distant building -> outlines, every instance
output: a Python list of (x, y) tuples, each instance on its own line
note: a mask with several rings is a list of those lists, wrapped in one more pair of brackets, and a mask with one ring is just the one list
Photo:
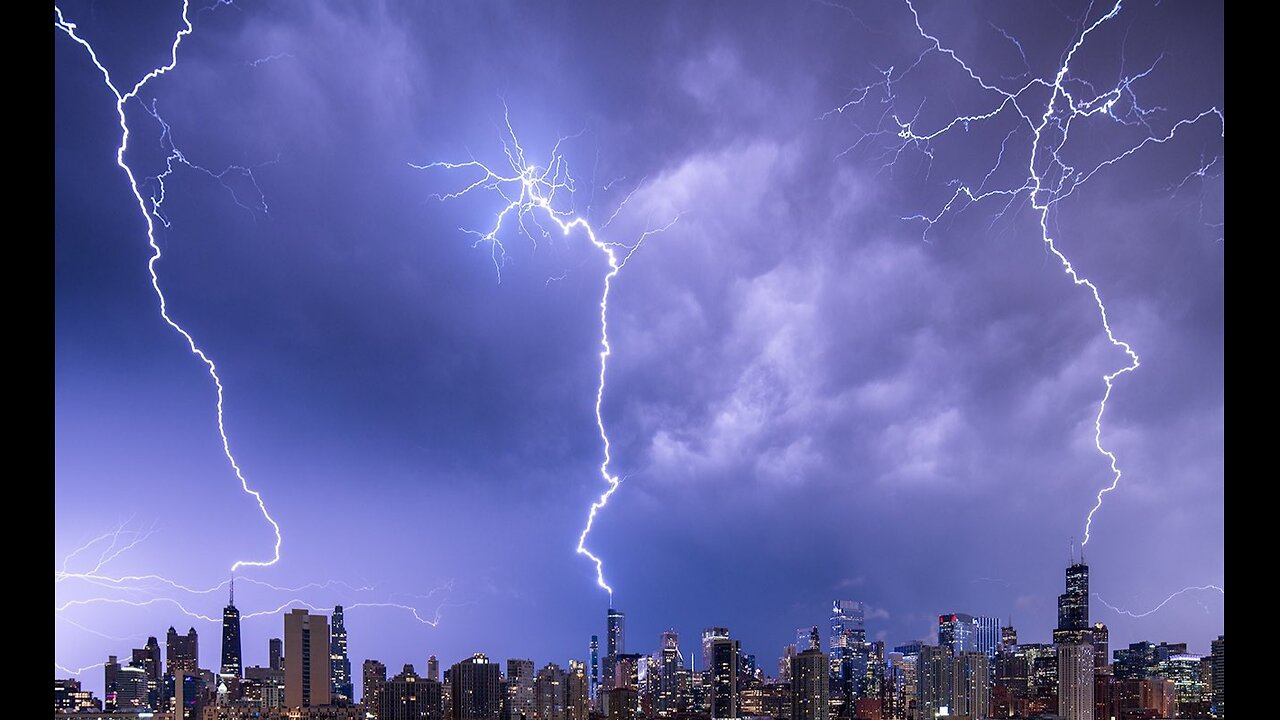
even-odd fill
[[(377, 720), (442, 720), (442, 705), (441, 686), (439, 682), (418, 675), (411, 664), (406, 664), (400, 673), (385, 682), (378, 692)], [(376, 668), (370, 668), (366, 665), (366, 670), (372, 670), (376, 675)], [(366, 710), (370, 707), (366, 703)]]
[(938, 638), (938, 646), (949, 648), (956, 657), (965, 652), (983, 652), (993, 663), (1001, 640), (999, 619), (993, 617), (979, 616), (957, 613), (939, 615)]
[(387, 683), (387, 670), (385, 664), (373, 659), (365, 659), (362, 665), (362, 687), (361, 704), (371, 716), (370, 720), (383, 720), (381, 716), (381, 702)]
[(437, 682), (441, 681), (439, 665), (439, 661), (435, 655), (431, 655), (428, 659), (427, 668), (427, 678)]
[(530, 659), (508, 659), (506, 663), (506, 678), (507, 706), (510, 720), (532, 720), (535, 716), (536, 707), (534, 662)]
[(166, 675), (173, 677), (180, 677), (184, 675), (194, 675), (198, 673), (198, 634), (194, 628), (190, 628), (186, 635), (179, 635), (172, 626), (168, 630), (166, 638)]
[[(828, 657), (815, 645), (811, 645), (805, 650), (797, 654), (792, 664), (791, 697), (791, 720), (828, 720), (829, 710), (829, 685), (828, 681), (829, 667)], [(817, 633), (814, 626), (811, 637), (816, 637)]]
[(607, 716), (608, 720), (639, 720), (637, 711), (639, 700), (637, 690), (631, 687), (621, 686), (609, 689), (604, 693), (607, 698), (608, 712)]
[(331, 620), (330, 652), (331, 702), (335, 704), (354, 702), (354, 691), (351, 664), (348, 654), (348, 642), (345, 628), (343, 607), (339, 605), (334, 608)]
[(661, 645), (657, 661), (657, 673), (654, 709), (656, 715), (662, 718), (670, 718), (687, 709), (687, 674), (679, 647), (679, 634), (672, 629), (663, 633), (661, 637)]
[(590, 714), (589, 682), (585, 666), (581, 661), (569, 660), (569, 669), (566, 675), (566, 700), (565, 700), (567, 720), (589, 720)]
[(1108, 626), (1101, 622), (1092, 624), (1091, 633), (1092, 644), (1094, 648), (1094, 669), (1105, 668), (1110, 665), (1109, 640), (1109, 631)]
[(1220, 635), (1211, 643), (1212, 671), (1212, 709), (1216, 718), (1225, 718), (1224, 671), (1224, 635)]
[(449, 669), (448, 678), (450, 689), (449, 702), (452, 720), (498, 720), (500, 716), (502, 700), (499, 689), (500, 673), (498, 665), (490, 662), (483, 653), (476, 653), (472, 656), (455, 664)]
[(726, 637), (715, 637), (710, 640), (711, 662), (709, 669), (711, 673), (711, 717), (716, 720), (723, 718), (738, 718), (738, 682), (740, 647), (739, 641)]
[(615, 668), (618, 655), (625, 653), (625, 614), (611, 607), (607, 614), (606, 653), (603, 666), (603, 684), (605, 688), (612, 688), (616, 686), (615, 675)]
[(832, 604), (832, 614), (830, 619), (829, 658), (831, 677), (837, 688), (842, 702), (851, 702), (853, 698), (866, 695), (869, 691), (865, 686), (868, 669), (868, 655), (865, 624), (865, 603), (853, 600), (835, 600)]
[(269, 641), (269, 667), (274, 670), (283, 670), (283, 643), (281, 638), (271, 638)]
[(328, 618), (322, 615), (310, 613), (307, 609), (294, 609), (284, 616), (285, 688), (285, 704), (289, 707), (325, 706), (331, 704), (331, 690), (330, 639)]
[(80, 681), (75, 679), (54, 679), (54, 712), (90, 712), (102, 709), (100, 701), (93, 697), (92, 692), (83, 690)]
[(228, 605), (224, 608), (221, 644), (221, 661), (219, 674), (225, 682), (238, 684), (238, 680), (242, 677), (242, 668), (241, 619), (240, 614), (234, 603), (234, 578), (232, 578), (230, 588)]
[(161, 692), (163, 688), (163, 667), (160, 647), (156, 637), (150, 636), (143, 648), (136, 648), (132, 650), (132, 665), (143, 668), (147, 679), (147, 707), (154, 709), (159, 709), (161, 705)]
[(590, 699), (594, 705), (597, 700), (600, 686), (600, 672), (598, 636), (592, 634), (589, 646), (591, 668), (590, 669), (590, 686), (589, 691)]

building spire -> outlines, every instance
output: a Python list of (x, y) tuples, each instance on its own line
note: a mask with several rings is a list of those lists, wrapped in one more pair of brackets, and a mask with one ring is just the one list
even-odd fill
[(234, 607), (234, 574), (232, 574), (230, 579), (229, 602), (229, 606)]

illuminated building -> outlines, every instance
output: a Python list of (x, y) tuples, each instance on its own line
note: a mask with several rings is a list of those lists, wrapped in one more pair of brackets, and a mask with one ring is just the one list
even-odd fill
[(338, 704), (354, 701), (354, 692), (351, 665), (347, 649), (347, 634), (344, 623), (343, 607), (339, 605), (334, 608), (331, 621), (330, 656), (331, 695), (331, 702)]
[(1212, 641), (1211, 647), (1212, 667), (1212, 709), (1215, 718), (1224, 718), (1225, 708), (1224, 681), (1224, 635), (1220, 635), (1217, 639)]
[(500, 672), (497, 664), (489, 662), (488, 657), (481, 652), (474, 655), (451, 666), (447, 678), (449, 686), (449, 706), (452, 720), (499, 720), (503, 698), (499, 690)]
[(371, 659), (365, 659), (362, 666), (362, 687), (361, 704), (372, 717), (368, 720), (383, 720), (381, 716), (381, 703), (387, 682), (387, 672), (385, 664), (379, 661)]
[[(792, 665), (791, 696), (791, 720), (829, 720), (829, 663), (828, 658), (815, 643), (795, 656)], [(816, 636), (816, 626), (811, 633)]]
[(712, 637), (710, 644), (710, 655), (711, 663), (709, 667), (711, 676), (710, 713), (713, 719), (738, 717), (737, 700), (740, 647), (739, 641), (726, 637)]
[(318, 614), (312, 614), (304, 609), (292, 609), (284, 618), (285, 686), (285, 703), (289, 708), (330, 705), (331, 689), (330, 640), (328, 618)]
[(506, 663), (506, 680), (507, 704), (509, 716), (512, 720), (532, 720), (535, 716), (536, 707), (534, 662), (530, 659), (508, 659)]
[(380, 690), (379, 695), (377, 720), (442, 720), (441, 683), (418, 675), (411, 664), (405, 664), (401, 673), (386, 681)]
[(589, 720), (590, 711), (589, 685), (585, 666), (581, 661), (569, 660), (569, 669), (565, 676), (566, 686), (566, 700), (565, 700), (567, 720)]

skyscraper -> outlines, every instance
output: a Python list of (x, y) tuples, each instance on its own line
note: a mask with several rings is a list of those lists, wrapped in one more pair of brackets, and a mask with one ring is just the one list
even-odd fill
[(738, 679), (740, 648), (739, 641), (726, 637), (713, 637), (710, 644), (711, 702), (711, 715), (714, 720), (738, 717)]
[(597, 700), (599, 693), (600, 673), (598, 636), (592, 634), (589, 648), (590, 652), (590, 684), (589, 691), (590, 699), (593, 703)]
[[(792, 695), (791, 720), (828, 720), (829, 708), (829, 665), (827, 656), (818, 646), (814, 645), (796, 655), (792, 663), (791, 693)], [(816, 625), (812, 632), (816, 636)]]
[(507, 691), (509, 714), (510, 720), (532, 720), (535, 716), (537, 701), (535, 694), (535, 677), (534, 662), (530, 659), (508, 659), (506, 666)]
[(540, 720), (567, 720), (567, 684), (564, 671), (556, 663), (549, 663), (538, 671), (534, 683), (535, 712), (533, 716)]
[(428, 657), (427, 668), (427, 678), (434, 681), (439, 682), (441, 681), (440, 675), (439, 662), (435, 654)]
[(1225, 718), (1224, 670), (1225, 666), (1224, 659), (1225, 635), (1219, 635), (1217, 639), (1212, 641), (1211, 645), (1212, 681), (1212, 706), (1215, 718)]
[(729, 632), (727, 628), (719, 627), (713, 627), (709, 628), (705, 628), (702, 634), (701, 641), (703, 664), (703, 670), (711, 669), (712, 664), (712, 642), (718, 638), (729, 638)]
[(569, 669), (566, 675), (566, 712), (568, 720), (588, 720), (590, 715), (588, 691), (588, 681), (586, 669), (582, 661), (574, 660), (569, 660)]
[(195, 675), (198, 671), (198, 636), (194, 628), (190, 628), (186, 635), (179, 635), (172, 626), (168, 630), (166, 640), (166, 657), (167, 675), (180, 679), (184, 675)]
[(160, 705), (160, 695), (163, 688), (163, 669), (160, 648), (156, 637), (150, 636), (143, 648), (132, 650), (133, 665), (144, 669), (147, 685), (147, 706), (154, 709), (158, 709)]
[(1091, 637), (1094, 648), (1094, 665), (1095, 669), (1107, 667), (1110, 663), (1109, 646), (1109, 629), (1103, 622), (1097, 622), (1092, 625), (1091, 632)]
[(283, 643), (281, 638), (269, 638), (269, 667), (273, 670), (283, 670)]
[(222, 634), (220, 677), (229, 684), (239, 680), (242, 676), (242, 654), (240, 618), (240, 614), (234, 603), (234, 578), (232, 578), (228, 605), (224, 608)]
[(384, 720), (381, 716), (381, 703), (387, 680), (387, 671), (385, 666), (382, 662), (371, 659), (365, 659), (362, 666), (362, 691), (361, 702), (367, 713), (372, 715), (371, 720)]
[(104, 711), (113, 711), (118, 708), (117, 700), (119, 688), (118, 682), (121, 666), (115, 655), (110, 655), (107, 661), (103, 666), (104, 674)]
[(343, 606), (337, 605), (334, 609), (331, 620), (330, 659), (331, 687), (332, 702), (339, 703), (345, 703), (354, 700), (354, 692), (350, 661), (347, 649), (347, 634), (344, 624)]
[(498, 720), (501, 711), (502, 699), (499, 688), (500, 672), (497, 664), (489, 662), (487, 656), (482, 653), (476, 653), (471, 657), (450, 666), (447, 677), (450, 690), (450, 708), (452, 720)]
[(329, 705), (331, 696), (330, 640), (328, 619), (322, 615), (309, 613), (306, 609), (292, 609), (284, 618), (285, 684), (285, 702), (288, 707), (304, 707)]
[(606, 653), (603, 670), (603, 683), (606, 688), (611, 688), (615, 686), (615, 676), (614, 671), (618, 655), (625, 652), (625, 614), (612, 608), (608, 608), (606, 642)]
[(993, 662), (1002, 638), (998, 618), (954, 613), (939, 616), (938, 643), (940, 647), (949, 647), (956, 656), (964, 652), (982, 652)]
[(679, 649), (679, 635), (675, 630), (668, 630), (661, 635), (661, 645), (657, 662), (657, 674), (655, 711), (658, 716), (663, 718), (672, 717), (677, 713), (686, 710), (687, 677), (682, 656)]
[(1089, 624), (1089, 570), (1083, 561), (1073, 562), (1066, 569), (1066, 592), (1058, 597), (1058, 627), (1053, 634), (1057, 657), (1058, 683), (1058, 713), (1065, 720), (1094, 720), (1095, 698), (1093, 631)]
[[(377, 720), (441, 720), (441, 686), (439, 682), (418, 675), (411, 664), (405, 664), (401, 673), (386, 681), (381, 689), (378, 706)], [(366, 704), (366, 713), (369, 708)]]
[(865, 622), (865, 606), (862, 602), (851, 600), (834, 600), (832, 607), (832, 615), (830, 620), (829, 657), (831, 675), (840, 691), (842, 702), (851, 705), (853, 698), (863, 696), (868, 668)]

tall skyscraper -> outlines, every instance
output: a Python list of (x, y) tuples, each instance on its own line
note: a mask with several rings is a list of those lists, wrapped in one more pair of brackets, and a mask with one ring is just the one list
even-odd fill
[(587, 672), (583, 662), (576, 660), (569, 660), (569, 669), (566, 675), (566, 711), (568, 720), (589, 720), (590, 713)]
[(107, 661), (103, 666), (104, 674), (104, 710), (109, 712), (118, 709), (119, 676), (121, 668), (116, 655), (110, 655)]
[(273, 670), (283, 670), (283, 642), (281, 638), (269, 638), (269, 667)]
[(450, 688), (450, 698), (449, 702), (452, 720), (498, 720), (501, 712), (502, 700), (499, 687), (500, 671), (497, 663), (491, 663), (483, 653), (476, 654), (451, 666), (446, 677)]
[(435, 654), (428, 657), (427, 670), (427, 678), (434, 681), (439, 682), (441, 681), (440, 675), (439, 662)]
[(590, 652), (590, 687), (589, 689), (590, 699), (594, 704), (599, 695), (600, 676), (599, 649), (598, 636), (592, 634), (589, 648)]
[(361, 703), (368, 714), (372, 715), (371, 720), (385, 720), (381, 716), (381, 703), (387, 680), (387, 671), (385, 666), (382, 662), (371, 659), (365, 659), (362, 666), (362, 690)]
[(306, 609), (292, 609), (284, 618), (285, 686), (285, 699), (287, 707), (329, 706), (331, 698), (330, 640), (328, 618), (322, 615), (309, 613)]
[(530, 659), (508, 659), (506, 666), (507, 693), (509, 714), (510, 720), (534, 720), (537, 705), (537, 699), (535, 695), (535, 675), (534, 662)]
[(657, 671), (656, 694), (654, 709), (658, 716), (664, 718), (673, 717), (678, 713), (687, 709), (685, 699), (687, 695), (687, 675), (679, 648), (679, 636), (676, 631), (670, 630), (662, 633), (660, 650), (657, 660)]
[(549, 663), (538, 671), (534, 683), (535, 711), (533, 716), (540, 720), (567, 720), (567, 683), (564, 671), (556, 663)]
[(701, 639), (703, 666), (704, 671), (712, 667), (712, 644), (715, 639), (729, 638), (729, 632), (727, 628), (719, 627), (712, 627), (710, 628), (705, 628), (702, 634)]
[(330, 659), (331, 687), (331, 702), (343, 704), (354, 700), (354, 692), (351, 665), (347, 648), (347, 633), (345, 629), (343, 609), (342, 605), (337, 605), (334, 609), (331, 620)]
[(613, 608), (609, 608), (607, 617), (606, 652), (603, 669), (603, 683), (606, 688), (611, 688), (615, 686), (615, 669), (617, 656), (625, 652), (625, 614)]
[(168, 630), (166, 640), (166, 657), (167, 675), (180, 679), (184, 675), (196, 675), (198, 671), (198, 636), (194, 628), (190, 628), (186, 635), (179, 635), (172, 626)]
[(1092, 625), (1091, 630), (1091, 637), (1094, 650), (1094, 663), (1095, 669), (1107, 667), (1110, 663), (1109, 646), (1109, 631), (1108, 626), (1101, 622), (1097, 622)]
[(948, 715), (954, 703), (954, 656), (950, 647), (926, 645), (921, 644), (919, 648), (917, 667), (917, 707), (920, 718), (935, 718), (946, 708)]
[(1215, 718), (1221, 719), (1225, 717), (1224, 671), (1225, 667), (1224, 655), (1225, 641), (1225, 635), (1220, 635), (1211, 643), (1212, 683), (1212, 706)]
[(1057, 652), (1058, 688), (1058, 713), (1063, 720), (1094, 720), (1095, 701), (1093, 629), (1089, 626), (1089, 570), (1083, 561), (1073, 562), (1066, 569), (1066, 592), (1058, 597), (1058, 628), (1052, 633)]
[(132, 650), (133, 665), (144, 669), (147, 685), (147, 707), (154, 709), (160, 709), (160, 696), (163, 689), (163, 668), (160, 648), (156, 636), (150, 636), (144, 647)]
[(726, 637), (713, 637), (711, 641), (711, 662), (709, 668), (711, 675), (711, 715), (714, 720), (738, 717), (738, 681), (740, 648), (739, 641)]
[(232, 578), (230, 587), (229, 604), (224, 608), (222, 634), (220, 675), (224, 681), (231, 683), (239, 680), (242, 676), (242, 655), (240, 614), (234, 603), (234, 578)]
[(834, 600), (832, 608), (829, 642), (830, 653), (829, 657), (831, 677), (839, 691), (839, 700), (845, 706), (851, 707), (854, 699), (868, 695), (866, 685), (868, 674), (868, 652), (865, 625), (865, 606), (862, 602), (851, 600)]
[(973, 718), (989, 718), (989, 704), (991, 693), (991, 675), (988, 656), (984, 652), (968, 651), (957, 654), (952, 675), (952, 705), (949, 712), (953, 715), (963, 715)]
[(1089, 624), (1089, 569), (1082, 559), (1079, 563), (1073, 561), (1066, 571), (1066, 592), (1058, 597), (1058, 625), (1053, 634), (1054, 644), (1087, 643), (1091, 641), (1091, 628)]
[[(792, 663), (791, 697), (791, 720), (829, 720), (829, 667), (828, 658), (817, 645), (812, 645), (802, 652), (798, 653)], [(816, 626), (812, 633), (816, 636)]]

